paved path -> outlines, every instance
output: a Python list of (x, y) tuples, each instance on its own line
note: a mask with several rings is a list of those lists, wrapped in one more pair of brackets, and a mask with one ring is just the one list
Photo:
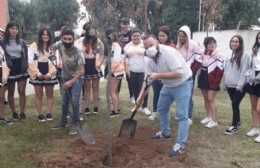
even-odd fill
[[(29, 84), (29, 79), (27, 80), (26, 91), (26, 95), (31, 95), (35, 93), (33, 85)], [(18, 92), (16, 88), (15, 90), (15, 95), (14, 95), (16, 99), (18, 96)], [(55, 85), (54, 90), (55, 90), (59, 89), (59, 85), (57, 85), (59, 84)], [(103, 76), (100, 80), (101, 82), (105, 80), (104, 79)], [(101, 66), (102, 70), (104, 70), (104, 65)], [(17, 86), (16, 87), (17, 89)]]

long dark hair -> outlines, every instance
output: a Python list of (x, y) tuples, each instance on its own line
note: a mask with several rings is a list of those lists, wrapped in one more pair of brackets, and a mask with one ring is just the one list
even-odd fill
[(16, 40), (17, 46), (20, 42), (19, 27), (19, 26), (16, 22), (10, 21), (7, 25), (5, 29), (4, 38), (4, 42), (7, 44), (9, 44), (10, 34), (9, 29), (12, 27), (16, 26), (18, 29), (18, 33), (16, 37)]
[[(170, 31), (168, 26), (162, 26), (159, 28), (158, 35), (160, 31), (161, 32), (164, 32), (168, 37), (166, 42), (164, 43), (169, 44), (171, 43), (171, 36)], [(159, 41), (161, 44), (160, 40)]]
[(234, 53), (234, 55), (231, 61), (233, 62), (235, 61), (238, 67), (239, 68), (241, 64), (241, 58), (243, 54), (244, 50), (244, 44), (243, 39), (240, 35), (236, 35), (232, 37), (229, 44), (230, 44), (230, 50), (231, 48), (231, 43), (232, 39), (236, 38), (234, 37), (238, 38), (239, 42), (239, 46), (236, 50), (232, 52), (233, 55)]
[(253, 54), (252, 52), (252, 56), (256, 56), (257, 54), (258, 48), (259, 50), (260, 44), (258, 38), (260, 38), (260, 32), (258, 32), (256, 36), (256, 39), (254, 44), (252, 48)]
[(37, 41), (38, 50), (39, 52), (44, 53), (44, 48), (43, 43), (42, 36), (44, 32), (45, 31), (46, 31), (49, 37), (49, 41), (47, 43), (47, 49), (46, 47), (47, 51), (48, 51), (52, 43), (52, 37), (50, 31), (46, 28), (44, 28), (40, 30), (38, 34), (38, 43)]
[(83, 40), (83, 44), (85, 48), (85, 51), (88, 55), (90, 51), (90, 50), (91, 48), (93, 52), (96, 52), (98, 43), (98, 40), (96, 35), (93, 36), (89, 34), (91, 29), (91, 26), (87, 24), (85, 24), (83, 28), (84, 28), (85, 32), (85, 36)]
[(116, 42), (120, 44), (121, 46), (117, 31), (113, 28), (112, 27), (108, 27), (105, 32), (105, 34), (109, 43), (112, 44), (114, 42)]
[(207, 50), (207, 45), (212, 42), (216, 43), (216, 41), (214, 37), (209, 36), (204, 39), (204, 44), (203, 42), (205, 49), (205, 53), (203, 54), (206, 54)]

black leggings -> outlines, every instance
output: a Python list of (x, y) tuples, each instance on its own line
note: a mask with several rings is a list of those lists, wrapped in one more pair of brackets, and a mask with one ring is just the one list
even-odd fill
[[(130, 74), (130, 80), (133, 91), (134, 97), (136, 101), (138, 97), (142, 88), (143, 83), (144, 79), (144, 73), (136, 73), (131, 71)], [(144, 99), (142, 107), (144, 108), (147, 107), (148, 98), (148, 94), (147, 94)]]
[(245, 92), (241, 92), (236, 90), (236, 88), (228, 88), (228, 93), (231, 101), (233, 114), (232, 126), (238, 126), (238, 123), (240, 123), (240, 111), (239, 107), (242, 100), (245, 95)]

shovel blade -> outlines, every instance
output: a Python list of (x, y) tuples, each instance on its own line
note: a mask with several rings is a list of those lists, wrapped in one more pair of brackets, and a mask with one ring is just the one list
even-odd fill
[(79, 135), (81, 138), (85, 143), (85, 144), (89, 144), (94, 145), (96, 143), (95, 140), (94, 135), (92, 134), (90, 129), (88, 125), (86, 124), (82, 125), (81, 127), (79, 126), (77, 127)]
[(120, 137), (123, 136), (129, 136), (130, 138), (134, 138), (137, 124), (137, 121), (136, 121), (132, 119), (126, 119), (124, 120), (123, 120), (120, 131), (118, 136)]

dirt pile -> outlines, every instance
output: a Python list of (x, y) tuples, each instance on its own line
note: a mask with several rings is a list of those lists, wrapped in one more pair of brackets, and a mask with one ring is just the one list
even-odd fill
[[(118, 138), (116, 132), (113, 136), (113, 147), (112, 151), (113, 155), (113, 167), (119, 168), (124, 167), (133, 167), (137, 168), (152, 167), (186, 167), (200, 167), (200, 164), (193, 158), (188, 155), (189, 151), (186, 151), (182, 157), (176, 158), (172, 158), (168, 157), (168, 153), (170, 149), (173, 144), (174, 138), (170, 141), (153, 141), (150, 137), (157, 131), (150, 128), (137, 126), (137, 130), (136, 135), (134, 139), (124, 138)], [(78, 135), (73, 138), (69, 137), (70, 138), (50, 140), (47, 145), (51, 151), (45, 156), (40, 156), (35, 155), (37, 149), (33, 149), (30, 153), (31, 157), (38, 158), (39, 166), (43, 167), (60, 168), (68, 168), (66, 167), (74, 168), (103, 167), (107, 167), (107, 157), (108, 151), (105, 133), (95, 133), (96, 141), (96, 145), (85, 145)]]

